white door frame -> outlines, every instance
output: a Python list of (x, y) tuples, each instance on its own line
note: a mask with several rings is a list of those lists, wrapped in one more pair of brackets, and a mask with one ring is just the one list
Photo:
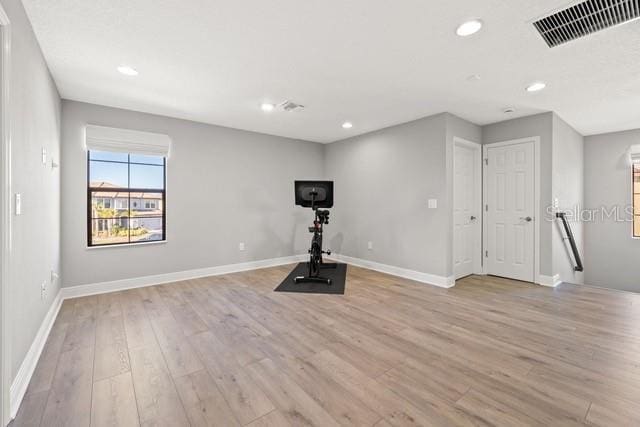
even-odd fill
[(10, 420), (10, 391), (11, 375), (9, 317), (9, 276), (11, 241), (11, 143), (9, 101), (11, 37), (10, 20), (0, 3), (0, 53), (1, 57), (0, 78), (0, 213), (0, 356), (0, 398), (0, 425), (5, 426)]
[[(455, 146), (462, 146), (474, 150), (474, 161), (476, 165), (475, 176), (474, 175), (475, 197), (474, 204), (476, 207), (478, 215), (477, 221), (474, 227), (474, 235), (475, 245), (474, 249), (473, 270), (473, 274), (483, 274), (483, 266), (482, 249), (483, 245), (482, 236), (483, 213), (482, 204), (483, 191), (482, 182), (483, 178), (482, 157), (483, 159), (482, 145), (478, 143), (453, 136), (454, 150), (455, 151)], [(454, 214), (453, 207), (453, 199), (451, 207), (452, 223), (452, 233), (455, 233), (455, 222), (453, 218)], [(452, 238), (452, 260), (455, 259), (455, 238)], [(455, 152), (453, 157), (453, 179), (455, 179)], [(455, 278), (455, 270), (453, 274)]]
[[(534, 283), (540, 284), (540, 224), (543, 219), (540, 210), (540, 181), (541, 177), (540, 172), (540, 136), (534, 136), (530, 137), (522, 138), (483, 145), (483, 204), (487, 199), (487, 172), (486, 165), (488, 148), (520, 144), (533, 142), (534, 146), (534, 213), (533, 218), (535, 226), (534, 231)], [(488, 234), (488, 226), (485, 215), (483, 215), (483, 256), (488, 244), (487, 238)], [(487, 263), (483, 261), (483, 273), (488, 275)]]

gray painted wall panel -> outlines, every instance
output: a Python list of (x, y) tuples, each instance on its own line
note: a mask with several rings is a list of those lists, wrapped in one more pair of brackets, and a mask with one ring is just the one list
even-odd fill
[[(51, 159), (59, 162), (60, 130), (60, 101), (59, 96), (20, 0), (3, 0), (2, 4), (11, 21), (12, 38), (10, 96), (10, 109), (12, 140), (12, 192), (22, 194), (22, 215), (12, 217), (12, 237), (11, 270), (9, 295), (11, 311), (11, 360), (12, 376), (15, 376), (45, 316), (58, 292), (60, 280), (51, 284), (51, 271), (60, 272), (60, 170), (51, 168)], [(43, 147), (47, 150), (48, 160), (46, 166), (42, 162), (41, 151)], [(47, 284), (46, 296), (41, 299), (41, 286), (43, 282)]]
[[(583, 184), (584, 180), (583, 159), (584, 137), (558, 116), (554, 114), (553, 127), (553, 155), (552, 174), (553, 198), (558, 198), (558, 209), (571, 214), (567, 216), (575, 238), (579, 253), (584, 257), (583, 223), (579, 220), (579, 215), (573, 213), (578, 211), (584, 205), (583, 194)], [(584, 273), (574, 271), (575, 262), (568, 241), (564, 240), (565, 233), (559, 220), (552, 218), (553, 272), (560, 275), (560, 281), (579, 284), (584, 283)]]
[[(322, 145), (147, 114), (63, 100), (63, 165), (62, 170), (63, 198), (62, 216), (63, 268), (65, 286), (79, 285), (237, 263), (306, 253), (310, 238), (307, 229), (312, 220), (311, 210), (294, 206), (293, 183), (295, 179), (316, 179), (322, 176)], [(99, 248), (86, 249), (86, 151), (84, 147), (84, 128), (87, 123), (168, 134), (174, 140), (167, 168), (167, 243), (147, 246)], [(247, 244), (244, 253), (237, 250), (240, 242)]]
[[(447, 201), (446, 137), (447, 115), (441, 114), (326, 145), (325, 177), (335, 181), (336, 190), (335, 207), (332, 214), (332, 223), (327, 227), (328, 235), (327, 241), (332, 250), (341, 254), (422, 272), (444, 276), (448, 274), (446, 247), (450, 232), (447, 226), (450, 222)], [(431, 198), (438, 199), (438, 209), (427, 209), (427, 201)], [(368, 241), (373, 242), (373, 250), (367, 250)]]
[[(585, 242), (585, 283), (591, 285), (631, 291), (640, 293), (640, 240), (632, 238), (632, 223), (624, 221), (618, 221), (597, 215), (594, 221), (584, 221)], [(631, 205), (632, 183), (631, 167), (627, 151), (631, 145), (640, 144), (640, 129), (629, 131), (590, 136), (585, 138), (584, 153), (584, 200), (586, 210), (605, 208), (609, 210), (616, 207), (622, 211)]]

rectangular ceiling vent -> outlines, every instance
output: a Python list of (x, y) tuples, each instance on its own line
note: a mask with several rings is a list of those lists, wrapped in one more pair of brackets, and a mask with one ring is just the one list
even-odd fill
[(288, 112), (301, 111), (306, 107), (302, 106), (304, 105), (298, 104), (289, 100), (287, 100), (280, 104), (279, 105), (283, 110)]
[(640, 16), (640, 0), (587, 0), (553, 14), (534, 22), (534, 26), (539, 32), (549, 47), (554, 47), (585, 36), (598, 31), (636, 19)]

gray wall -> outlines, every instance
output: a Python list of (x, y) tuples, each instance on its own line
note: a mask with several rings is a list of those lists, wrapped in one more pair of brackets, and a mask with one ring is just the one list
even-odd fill
[[(63, 194), (62, 215), (63, 273), (65, 286), (79, 285), (237, 263), (306, 253), (309, 243), (308, 227), (312, 219), (311, 210), (294, 207), (293, 180), (298, 179), (316, 179), (322, 176), (323, 145), (164, 117), (70, 101), (63, 101), (62, 144), (62, 182)], [(86, 249), (86, 151), (84, 147), (84, 128), (87, 123), (168, 134), (174, 140), (167, 168), (167, 244)], [(246, 252), (238, 251), (239, 242), (246, 243)]]
[(552, 233), (552, 221), (544, 220), (547, 207), (552, 205), (552, 158), (553, 136), (553, 113), (549, 112), (487, 125), (482, 128), (482, 139), (484, 144), (536, 136), (540, 136), (540, 165), (541, 169), (540, 210), (537, 218), (544, 218), (540, 225), (540, 274), (551, 276), (555, 274), (553, 270)]
[[(419, 120), (324, 146), (315, 144), (71, 101), (63, 101), (63, 270), (66, 287), (304, 253), (310, 239), (306, 230), (312, 214), (307, 210), (292, 207), (292, 183), (294, 179), (324, 177), (336, 181), (336, 203), (326, 237), (327, 247), (338, 253), (441, 276), (449, 276), (453, 273), (451, 254), (452, 238), (451, 215), (452, 149), (454, 136), (480, 142), (481, 128), (447, 113)], [(175, 141), (168, 167), (167, 244), (141, 247), (86, 248), (86, 161), (83, 136), (86, 123), (166, 133)], [(429, 198), (438, 199), (438, 209), (426, 209)], [(205, 193), (194, 201), (193, 190), (203, 188)], [(241, 241), (247, 244), (247, 252), (239, 252), (237, 246)], [(373, 251), (367, 250), (367, 241), (373, 242)]]
[[(580, 220), (579, 210), (583, 205), (583, 184), (584, 180), (583, 167), (583, 157), (584, 137), (558, 116), (554, 114), (553, 120), (552, 193), (554, 199), (558, 199), (558, 209), (569, 213), (568, 218), (574, 235), (579, 252), (584, 256), (583, 237), (583, 225)], [(573, 255), (568, 242), (564, 239), (565, 233), (559, 220), (552, 218), (553, 223), (552, 228), (553, 272), (560, 275), (560, 279), (564, 282), (580, 284), (584, 282), (584, 273), (574, 271)]]
[[(60, 129), (60, 99), (20, 0), (2, 0), (2, 4), (10, 19), (12, 30), (12, 45), (10, 95), (10, 110), (12, 141), (12, 192), (22, 194), (22, 215), (12, 217), (12, 237), (11, 270), (9, 295), (11, 310), (11, 354), (12, 378), (16, 374), (45, 316), (58, 292), (59, 282), (51, 283), (51, 271), (60, 272), (60, 184), (59, 169), (51, 168), (51, 159), (59, 161)], [(41, 149), (46, 148), (49, 158), (46, 165), (42, 164)], [(47, 295), (42, 300), (40, 288), (43, 282), (47, 284)]]
[[(452, 274), (452, 209), (451, 205), (452, 159), (453, 136), (480, 142), (480, 128), (450, 114), (444, 113), (326, 145), (325, 154), (325, 177), (336, 182), (336, 206), (333, 211), (333, 224), (328, 229), (328, 242), (332, 250), (340, 254), (431, 274), (448, 277)], [(438, 199), (438, 209), (426, 209), (430, 198)], [(368, 241), (373, 242), (373, 250), (367, 250)]]
[[(596, 215), (594, 221), (584, 221), (585, 241), (585, 283), (591, 285), (631, 291), (640, 293), (640, 240), (632, 238), (632, 223), (623, 221), (618, 222), (611, 218), (606, 218)], [(631, 168), (627, 151), (630, 146), (640, 143), (640, 129), (629, 131), (591, 136), (585, 137), (584, 154), (584, 193), (585, 209), (598, 209), (602, 207), (609, 209), (618, 207), (622, 213), (632, 202)]]

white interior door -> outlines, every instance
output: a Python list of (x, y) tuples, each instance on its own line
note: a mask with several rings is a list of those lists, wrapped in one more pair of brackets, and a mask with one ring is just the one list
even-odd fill
[(457, 142), (454, 146), (454, 186), (453, 221), (454, 228), (453, 253), (454, 275), (456, 279), (470, 275), (479, 270), (481, 252), (480, 237), (480, 192), (480, 145)]
[(534, 221), (535, 199), (535, 151), (533, 142), (523, 142), (510, 145), (489, 146), (486, 151), (486, 201), (487, 243), (485, 256), (488, 274), (534, 282), (534, 262), (535, 236)]

